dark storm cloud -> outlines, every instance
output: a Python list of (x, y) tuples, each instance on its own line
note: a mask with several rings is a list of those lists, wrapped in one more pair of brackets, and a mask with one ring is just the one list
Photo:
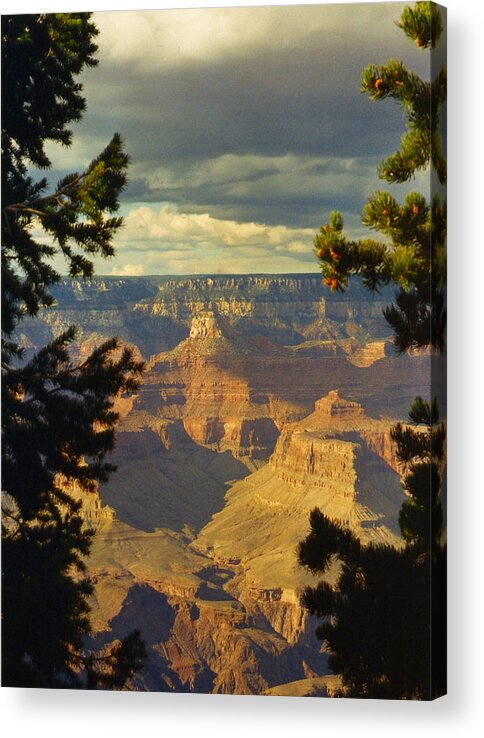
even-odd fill
[(257, 163), (252, 164), (255, 170), (241, 173), (237, 168), (237, 158), (229, 157), (235, 163), (232, 179), (224, 178), (218, 182), (213, 173), (213, 167), (207, 165), (206, 176), (194, 182), (189, 169), (178, 173), (182, 183), (175, 186), (148, 186), (146, 178), (136, 179), (131, 182), (128, 193), (134, 202), (174, 202), (182, 212), (209, 212), (218, 217), (265, 222), (270, 224), (285, 223), (300, 227), (319, 224), (323, 212), (337, 208), (344, 211), (352, 211), (363, 199), (376, 164), (376, 159), (370, 162), (357, 160), (348, 170), (336, 160), (322, 164), (311, 164), (311, 158), (305, 157), (302, 161), (296, 156), (291, 156), (290, 160), (275, 158), (276, 167), (256, 169)]
[(390, 56), (409, 56), (406, 43), (382, 43), (378, 49), (364, 34), (364, 29), (349, 28), (345, 45), (340, 46), (340, 39), (316, 39), (310, 36), (303, 48), (272, 50), (260, 49), (249, 57), (242, 54), (237, 58), (223, 59), (173, 68), (154, 67), (138, 76), (130, 68), (129, 62), (105, 62), (96, 70), (95, 91), (89, 89), (89, 103), (96, 111), (91, 118), (91, 125), (105, 127), (119, 113), (129, 135), (133, 132), (134, 155), (143, 159), (158, 158), (165, 160), (206, 158), (230, 152), (278, 155), (284, 152), (319, 155), (344, 156), (378, 155), (396, 144), (402, 117), (395, 105), (388, 102), (374, 105), (359, 93), (359, 77), (363, 67), (379, 58), (383, 61)]
[[(382, 62), (392, 56), (401, 58), (425, 76), (428, 56), (414, 49), (394, 23), (403, 6), (399, 3), (375, 5), (256, 9), (243, 17), (253, 21), (254, 39), (245, 22), (239, 33), (232, 33), (230, 45), (220, 45), (223, 34), (214, 32), (214, 51), (210, 42), (211, 23), (236, 11), (211, 11), (194, 19), (208, 19), (205, 30), (191, 27), (196, 53), (190, 54), (190, 40), (178, 55), (176, 38), (178, 18), (180, 38), (187, 32), (186, 15), (151, 14), (145, 27), (151, 31), (133, 29), (126, 54), (117, 54), (109, 44), (117, 43), (109, 24), (121, 24), (116, 34), (118, 38), (134, 16), (110, 14), (96, 16), (100, 21), (100, 67), (84, 76), (89, 111), (77, 131), (81, 145), (108, 139), (115, 128), (123, 134), (131, 157), (130, 184), (124, 196), (124, 202), (171, 202), (185, 212), (209, 212), (221, 218), (312, 226), (321, 220), (321, 213), (338, 207), (356, 218), (369, 183), (378, 186), (375, 169), (378, 159), (396, 149), (403, 129), (401, 111), (390, 101), (374, 104), (359, 92), (360, 71), (370, 62)], [(352, 168), (338, 170), (338, 160), (352, 160)], [(268, 34), (257, 36), (257, 22), (268, 26)], [(289, 166), (283, 157), (292, 157)]]

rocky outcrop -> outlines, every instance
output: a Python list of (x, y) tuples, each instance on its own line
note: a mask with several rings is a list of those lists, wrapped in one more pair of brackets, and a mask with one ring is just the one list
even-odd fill
[(193, 318), (189, 337), (170, 352), (151, 357), (149, 373), (146, 377), (133, 411), (182, 420), (186, 432), (196, 442), (222, 451), (228, 449), (238, 458), (266, 459), (272, 450), (279, 431), (271, 413), (269, 399), (265, 391), (258, 386), (257, 379), (251, 380), (247, 367), (251, 365), (256, 370), (258, 361), (264, 360), (265, 352), (275, 348), (265, 343), (261, 346), (247, 341), (211, 311), (205, 311)]
[(213, 311), (205, 311), (199, 313), (192, 318), (189, 336), (192, 339), (213, 339), (222, 338), (223, 336), (222, 330)]
[(170, 350), (189, 335), (192, 318), (210, 309), (247, 337), (264, 336), (281, 345), (296, 345), (308, 340), (345, 339), (356, 333), (369, 339), (378, 339), (385, 335), (386, 329), (382, 316), (382, 308), (392, 300), (391, 289), (381, 295), (370, 295), (356, 279), (345, 294), (332, 293), (323, 286), (320, 274), (302, 275), (253, 275), (221, 276), (128, 278), (102, 277), (84, 281), (63, 280), (52, 290), (58, 305), (40, 312), (39, 320), (22, 322), (20, 340), (28, 350), (43, 344), (73, 324), (80, 326), (79, 341), (88, 343), (99, 342), (115, 334), (128, 343), (136, 345), (145, 359), (161, 350)]
[[(294, 550), (307, 529), (310, 510), (316, 507), (351, 528), (363, 541), (401, 545), (398, 523), (398, 513), (404, 498), (399, 476), (382, 457), (387, 445), (383, 439), (389, 436), (390, 422), (369, 418), (359, 404), (344, 399), (334, 390), (315, 403), (315, 412), (298, 422), (284, 426), (268, 464), (232, 486), (226, 497), (226, 504), (199, 534), (195, 542), (196, 547), (218, 560), (235, 555), (245, 573), (250, 591), (272, 591), (271, 597), (277, 597), (277, 591), (298, 592), (308, 577), (286, 553)], [(260, 602), (266, 602), (268, 598), (260, 594), (255, 598)]]
[(386, 341), (370, 341), (365, 346), (356, 348), (348, 353), (348, 360), (354, 365), (360, 367), (367, 367), (384, 358), (388, 355), (392, 355), (394, 352), (393, 348), (390, 342)]
[[(95, 616), (97, 634), (94, 645), (100, 647), (139, 626), (148, 645), (149, 661), (136, 680), (136, 689), (212, 692), (248, 694), (261, 693), (283, 684), (313, 680), (327, 673), (327, 658), (314, 636), (315, 622), (300, 603), (301, 588), (317, 580), (297, 564), (295, 548), (307, 528), (309, 511), (316, 505), (351, 528), (364, 540), (400, 544), (395, 530), (397, 513), (402, 497), (398, 477), (383, 459), (388, 422), (369, 418), (360, 404), (345, 399), (336, 390), (315, 402), (314, 412), (304, 419), (285, 426), (268, 464), (230, 486), (219, 508), (198, 535), (180, 527), (196, 492), (193, 482), (183, 482), (190, 492), (186, 505), (178, 498), (175, 509), (180, 513), (178, 534), (164, 527), (145, 532), (123, 521), (119, 515), (99, 528), (90, 562), (91, 574), (96, 585)], [(137, 465), (133, 471), (144, 485), (159, 457), (167, 480), (176, 469), (170, 462), (176, 459), (178, 480), (188, 473), (195, 446), (181, 421), (151, 420), (152, 428), (136, 429), (137, 415), (124, 418), (119, 454)], [(131, 477), (131, 494), (124, 499), (133, 521), (147, 505), (147, 498), (136, 501), (137, 489)], [(159, 503), (166, 513), (172, 506), (165, 482), (160, 484)], [(123, 487), (122, 467), (112, 497)], [(204, 449), (215, 461), (223, 455)], [(211, 466), (203, 460), (198, 470)], [(157, 498), (153, 488), (148, 497)], [(157, 517), (151, 508), (149, 518)]]
[[(353, 402), (363, 403), (373, 414), (399, 417), (405, 412), (416, 394), (424, 394), (428, 378), (428, 356), (407, 357), (385, 356), (369, 366), (356, 366), (349, 361), (346, 352), (324, 352), (308, 353), (275, 345), (269, 339), (245, 337), (216, 313), (205, 310), (193, 318), (189, 336), (171, 351), (154, 355), (131, 413), (182, 421), (188, 435), (196, 442), (220, 451), (228, 450), (239, 459), (258, 462), (267, 460), (282, 427), (289, 422), (297, 421), (310, 413), (316, 400), (336, 386)], [(331, 412), (338, 413), (335, 405)]]
[(65, 281), (56, 288), (58, 307), (44, 311), (38, 321), (23, 325), (23, 343), (30, 351), (73, 323), (82, 326), (75, 358), (81, 360), (98, 344), (115, 333), (144, 356), (152, 356), (138, 398), (118, 401), (116, 408), (123, 416), (146, 415), (181, 422), (193, 441), (218, 451), (228, 451), (251, 467), (269, 459), (282, 426), (302, 418), (311, 412), (315, 401), (336, 386), (349, 399), (363, 404), (375, 416), (403, 417), (415, 396), (429, 394), (429, 356), (400, 357), (390, 354), (385, 342), (373, 340), (378, 332), (374, 318), (389, 295), (370, 295), (356, 281), (343, 295), (329, 293), (316, 275), (258, 275), (185, 278), (119, 279), (105, 278), (84, 283)]
[(387, 464), (399, 474), (402, 474), (403, 469), (402, 465), (397, 456), (397, 449), (388, 432), (371, 432), (369, 433), (362, 431), (361, 435), (370, 449), (386, 461)]
[[(301, 605), (300, 596), (303, 587), (318, 580), (297, 565), (296, 546), (307, 528), (309, 512), (316, 505), (332, 517), (339, 518), (364, 540), (399, 544), (395, 521), (402, 496), (398, 477), (383, 458), (387, 452), (388, 421), (370, 419), (360, 404), (346, 399), (336, 390), (316, 401), (313, 413), (284, 427), (268, 464), (249, 475), (245, 466), (242, 479), (233, 483), (233, 458), (194, 443), (181, 420), (155, 419), (152, 415), (132, 412), (123, 417), (117, 452), (120, 464), (109, 498), (118, 515), (99, 525), (89, 563), (91, 578), (95, 585), (93, 647), (100, 648), (139, 627), (148, 647), (148, 662), (132, 684), (135, 689), (257, 694), (289, 684), (294, 693), (324, 691), (324, 683), (317, 681), (328, 672), (327, 658), (315, 636), (316, 622)], [(192, 514), (199, 506), (209, 518), (202, 530)], [(216, 488), (219, 473), (220, 497), (210, 502), (210, 490)], [(201, 489), (202, 474), (210, 470), (206, 488)], [(144, 513), (153, 527), (140, 525)], [(336, 572), (332, 569), (328, 577), (331, 582)], [(170, 492), (170, 481), (177, 486)]]
[(94, 489), (88, 492), (83, 488), (77, 480), (70, 480), (62, 475), (56, 475), (56, 484), (67, 493), (74, 501), (83, 503), (78, 513), (83, 519), (86, 526), (96, 529), (104, 524), (116, 520), (116, 514), (115, 510), (105, 503), (101, 498), (99, 494), (99, 488), (97, 482)]
[(320, 275), (316, 274), (300, 275), (259, 275), (213, 276), (170, 279), (159, 284), (157, 296), (152, 300), (145, 300), (137, 305), (137, 310), (143, 310), (151, 314), (189, 323), (194, 314), (209, 309), (224, 317), (241, 332), (247, 335), (260, 332), (284, 343), (296, 344), (306, 339), (326, 338), (333, 335), (338, 324), (340, 335), (345, 336), (344, 324), (349, 320), (365, 323), (371, 332), (383, 329), (381, 310), (386, 296), (368, 295), (356, 281), (346, 295), (331, 293), (323, 286)]
[(355, 457), (357, 446), (345, 440), (319, 438), (315, 435), (303, 432), (299, 433), (287, 429), (283, 433), (281, 438), (269, 463), (274, 470), (278, 470), (278, 478), (294, 487), (305, 488), (310, 482), (312, 486), (327, 490), (329, 482), (342, 488), (341, 495), (355, 498), (356, 493), (355, 486), (356, 480)]
[(327, 419), (330, 424), (333, 419), (343, 420), (345, 424), (355, 419), (362, 418), (365, 414), (363, 408), (360, 403), (350, 401), (340, 398), (338, 390), (331, 390), (328, 395), (316, 401), (314, 408), (315, 415), (324, 422), (323, 418)]

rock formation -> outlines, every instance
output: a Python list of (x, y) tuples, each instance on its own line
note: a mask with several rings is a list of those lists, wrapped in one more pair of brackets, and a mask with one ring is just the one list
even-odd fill
[(287, 551), (294, 551), (308, 527), (309, 512), (317, 506), (328, 516), (339, 520), (356, 532), (362, 540), (400, 545), (398, 513), (404, 498), (398, 475), (379, 452), (382, 437), (389, 439), (390, 424), (386, 421), (368, 418), (360, 405), (343, 400), (336, 391), (316, 403), (314, 412), (303, 420), (285, 426), (267, 465), (232, 486), (226, 497), (226, 505), (199, 534), (195, 544), (216, 558), (234, 556), (241, 562), (253, 589), (267, 590), (276, 587), (294, 590), (302, 586), (306, 575), (298, 566), (296, 560), (288, 560)]
[(80, 326), (80, 342), (94, 338), (100, 341), (115, 334), (128, 343), (135, 344), (146, 359), (157, 352), (171, 349), (188, 336), (192, 319), (203, 311), (211, 310), (224, 318), (241, 333), (248, 336), (260, 335), (282, 345), (297, 345), (309, 340), (329, 340), (350, 338), (357, 335), (360, 339), (377, 340), (387, 335), (381, 309), (392, 300), (391, 289), (380, 295), (369, 295), (355, 279), (346, 294), (331, 293), (323, 286), (320, 274), (297, 275), (261, 275), (123, 278), (101, 277), (86, 281), (64, 280), (53, 289), (58, 305), (41, 312), (40, 320), (23, 322), (21, 339), (27, 349), (40, 345), (73, 324)]
[(222, 338), (223, 336), (222, 330), (213, 311), (205, 311), (199, 313), (192, 318), (190, 330), (189, 338), (194, 339), (213, 339)]
[(182, 421), (187, 433), (195, 442), (219, 451), (229, 451), (246, 463), (267, 461), (281, 429), (287, 423), (303, 418), (310, 412), (316, 400), (337, 385), (347, 397), (364, 404), (372, 414), (399, 417), (406, 411), (415, 395), (424, 394), (428, 378), (429, 356), (405, 357), (385, 356), (369, 366), (360, 366), (349, 360), (345, 351), (336, 351), (311, 353), (277, 345), (261, 337), (251, 338), (241, 334), (223, 318), (212, 311), (204, 310), (193, 318), (189, 336), (172, 350), (152, 356), (140, 393), (133, 406), (133, 413)]
[(94, 584), (92, 645), (99, 648), (139, 626), (148, 647), (149, 660), (132, 685), (137, 689), (235, 693), (324, 694), (338, 685), (327, 673), (327, 658), (314, 636), (315, 624), (300, 604), (300, 589), (317, 580), (297, 564), (296, 545), (307, 533), (309, 511), (316, 506), (353, 529), (362, 540), (400, 545), (397, 517), (403, 496), (399, 481), (399, 467), (388, 431), (394, 419), (404, 418), (415, 395), (429, 395), (429, 356), (395, 356), (386, 340), (381, 310), (392, 295), (369, 296), (356, 282), (345, 295), (333, 295), (323, 288), (319, 275), (252, 275), (179, 278), (100, 279), (87, 283), (63, 282), (57, 289), (59, 305), (25, 328), (23, 341), (28, 353), (72, 323), (82, 324), (78, 358), (115, 332), (150, 361), (137, 395), (117, 399), (116, 410), (121, 414), (113, 460), (119, 469), (95, 495), (82, 496), (86, 523), (97, 530), (88, 566)]
[[(295, 547), (307, 529), (309, 511), (316, 505), (355, 530), (363, 540), (399, 544), (396, 521), (402, 495), (398, 476), (384, 458), (392, 458), (388, 421), (369, 418), (360, 404), (345, 400), (336, 390), (315, 402), (314, 412), (302, 420), (285, 425), (267, 465), (244, 477), (227, 486), (211, 519), (202, 527), (202, 519), (190, 518), (190, 525), (182, 525), (201, 501), (194, 478), (224, 455), (205, 449), (212, 461), (196, 459), (196, 446), (179, 421), (160, 421), (149, 430), (135, 430), (137, 414), (133, 413), (130, 429), (120, 433), (119, 455), (134, 464), (132, 477), (123, 493), (123, 469), (116, 480), (125, 508), (118, 515), (99, 520), (89, 568), (96, 585), (93, 646), (99, 647), (139, 626), (148, 645), (149, 660), (133, 685), (138, 689), (236, 693), (323, 694), (336, 685), (327, 677), (327, 660), (314, 636), (315, 623), (300, 605), (300, 589), (316, 580), (296, 563)], [(154, 474), (157, 457), (165, 477), (143, 497), (141, 489)], [(140, 510), (146, 509), (146, 520), (159, 521), (153, 528), (142, 527)], [(172, 476), (181, 482), (172, 493), (168, 481)]]

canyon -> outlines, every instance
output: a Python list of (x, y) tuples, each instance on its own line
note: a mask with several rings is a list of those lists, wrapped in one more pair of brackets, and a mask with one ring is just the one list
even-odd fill
[(163, 350), (170, 350), (188, 336), (193, 317), (205, 310), (212, 310), (244, 335), (266, 336), (278, 344), (295, 345), (312, 340), (347, 339), (348, 351), (356, 339), (365, 345), (369, 336), (385, 337), (386, 329), (381, 309), (392, 300), (393, 290), (386, 287), (381, 294), (368, 294), (356, 280), (345, 293), (332, 293), (324, 287), (319, 273), (286, 275), (225, 275), (182, 277), (100, 277), (85, 281), (64, 279), (52, 288), (57, 304), (42, 311), (38, 320), (22, 322), (20, 339), (27, 350), (53, 337), (73, 323), (79, 326), (81, 342), (98, 340), (115, 334), (128, 343), (136, 344), (145, 359)]
[[(354, 531), (362, 541), (402, 546), (397, 520), (403, 499), (398, 462), (389, 432), (395, 420), (404, 420), (415, 395), (429, 396), (430, 357), (424, 352), (399, 357), (393, 350), (381, 311), (391, 300), (391, 290), (372, 297), (356, 281), (345, 294), (330, 294), (317, 274), (184, 277), (100, 278), (89, 283), (63, 282), (56, 289), (57, 305), (22, 327), (22, 341), (27, 354), (72, 323), (81, 327), (73, 354), (78, 358), (115, 333), (145, 358), (148, 366), (136, 396), (119, 398), (116, 408), (120, 414), (113, 460), (118, 468), (107, 483), (83, 500), (84, 522), (97, 531), (87, 566), (96, 591), (92, 602), (93, 631), (88, 645), (97, 649), (139, 627), (148, 649), (148, 660), (129, 688), (141, 690), (257, 694), (326, 695), (338, 688), (338, 676), (329, 674), (327, 655), (315, 635), (316, 622), (301, 605), (301, 591), (319, 580), (297, 564), (296, 547), (308, 531), (309, 513), (315, 506)], [(325, 577), (332, 582), (338, 571), (336, 562)]]

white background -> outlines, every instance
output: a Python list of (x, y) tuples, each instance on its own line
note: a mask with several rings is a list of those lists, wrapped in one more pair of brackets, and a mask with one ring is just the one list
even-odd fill
[[(359, 738), (389, 736), (393, 738), (431, 736), (471, 738), (484, 735), (483, 563), (484, 529), (483, 499), (484, 493), (483, 396), (484, 378), (483, 342), (484, 338), (483, 200), (484, 156), (483, 116), (484, 76), (482, 48), (484, 44), (484, 4), (479, 0), (448, 0), (449, 80), (449, 202), (450, 208), (449, 263), (449, 535), (450, 546), (449, 645), (449, 696), (433, 703), (387, 702), (309, 699), (126, 693), (86, 693), (80, 692), (2, 689), (0, 693), (1, 722), (8, 735), (83, 738), (105, 735), (115, 738), (127, 736), (192, 736), (269, 738), (355, 735)], [(137, 9), (134, 0), (61, 2), (9, 0), (2, 5), (2, 13), (69, 11), (104, 9)], [(142, 2), (141, 8), (188, 7), (211, 5), (260, 4), (253, 2), (155, 2)]]

